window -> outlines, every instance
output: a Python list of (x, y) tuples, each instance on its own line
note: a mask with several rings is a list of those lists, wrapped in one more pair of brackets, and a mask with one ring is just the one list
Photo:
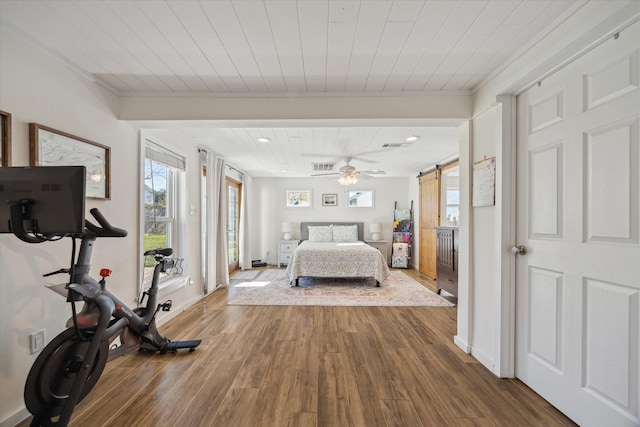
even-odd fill
[(459, 174), (459, 166), (456, 166), (443, 170), (441, 177), (442, 191), (442, 199), (441, 225), (448, 226), (458, 226), (460, 217), (459, 205), (460, 203)]
[(355, 191), (348, 191), (348, 207), (359, 207), (370, 208), (374, 207), (373, 200), (374, 195), (373, 190), (359, 190)]
[[(169, 247), (173, 249), (172, 257), (176, 259), (175, 267), (161, 276), (161, 283), (173, 276), (182, 274), (181, 240), (183, 232), (181, 215), (185, 210), (180, 201), (180, 195), (184, 182), (185, 158), (147, 140), (145, 146), (144, 177), (144, 250)], [(154, 260), (148, 256), (145, 260), (143, 282), (147, 283), (151, 282), (153, 275)]]

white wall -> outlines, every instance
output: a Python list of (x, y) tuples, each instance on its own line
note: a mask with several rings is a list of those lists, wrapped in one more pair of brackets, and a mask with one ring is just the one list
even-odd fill
[[(365, 239), (371, 239), (368, 224), (372, 222), (382, 223), (382, 237), (391, 242), (394, 204), (397, 200), (399, 208), (410, 208), (410, 202), (407, 178), (377, 178), (363, 179), (348, 189), (357, 190), (374, 190), (374, 208), (349, 208), (346, 202), (345, 187), (338, 184), (336, 178), (299, 178), (291, 179), (269, 178), (253, 178), (253, 201), (254, 213), (261, 213), (255, 219), (251, 219), (252, 259), (264, 259), (270, 264), (277, 264), (277, 244), (282, 237), (281, 222), (293, 222), (298, 228), (301, 221), (361, 221), (365, 223)], [(307, 190), (312, 189), (312, 208), (285, 208), (285, 190)], [(325, 193), (338, 194), (338, 206), (322, 206), (321, 197)], [(299, 238), (299, 231), (293, 234), (295, 239)]]
[(465, 353), (470, 353), (471, 333), (473, 326), (472, 318), (474, 306), (471, 278), (471, 271), (472, 253), (470, 249), (472, 241), (471, 237), (474, 224), (474, 219), (471, 213), (471, 189), (470, 191), (472, 160), (472, 150), (471, 135), (472, 121), (460, 126), (459, 162), (460, 172), (460, 209), (459, 240), (458, 287), (458, 308), (457, 329), (454, 341)]
[[(113, 224), (129, 230), (129, 236), (122, 239), (101, 239), (96, 246), (93, 259), (94, 275), (99, 268), (110, 268), (114, 272), (108, 281), (108, 287), (128, 304), (133, 304), (137, 295), (139, 255), (139, 143), (138, 132), (129, 125), (117, 120), (119, 102), (117, 98), (80, 74), (11, 33), (0, 26), (0, 110), (12, 113), (12, 165), (17, 166), (29, 165), (28, 123), (34, 122), (89, 139), (111, 147), (111, 200), (87, 200), (87, 210), (97, 206)], [(70, 314), (70, 308), (63, 298), (44, 288), (45, 283), (63, 281), (64, 275), (43, 279), (41, 274), (69, 266), (71, 244), (67, 239), (57, 243), (27, 244), (10, 235), (0, 235), (0, 425), (12, 425), (24, 417), (23, 388), (27, 374), (37, 355), (29, 354), (29, 334), (45, 328), (47, 342), (62, 330)], [(174, 307), (193, 298), (185, 292), (200, 288), (200, 283), (196, 283), (177, 294), (166, 296), (174, 300)], [(186, 226), (189, 233), (194, 233), (199, 223), (196, 217), (188, 217)], [(195, 246), (188, 250), (189, 257), (199, 252), (199, 237), (190, 239)], [(199, 207), (198, 198), (194, 193), (200, 185), (195, 184), (188, 196)], [(197, 165), (193, 156), (198, 154), (187, 153), (189, 164)], [(189, 268), (196, 267), (194, 277), (198, 279), (197, 263), (190, 263)]]
[[(485, 206), (483, 207), (470, 207), (474, 226), (471, 230), (471, 253), (473, 254), (471, 264), (471, 277), (474, 306), (472, 321), (477, 326), (473, 328), (471, 337), (472, 353), (486, 365), (492, 367), (493, 361), (494, 331), (493, 327), (495, 319), (497, 291), (499, 283), (497, 273), (495, 269), (494, 253), (496, 229), (496, 206)], [(496, 156), (496, 109), (493, 108), (473, 119), (472, 136), (472, 164), (486, 157), (488, 158)]]

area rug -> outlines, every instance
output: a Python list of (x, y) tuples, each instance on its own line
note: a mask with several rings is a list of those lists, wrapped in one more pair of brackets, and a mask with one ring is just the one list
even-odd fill
[(260, 272), (259, 270), (243, 270), (241, 271), (236, 271), (230, 278), (230, 279), (235, 280), (250, 280), (255, 279)]
[(377, 288), (373, 279), (344, 279), (304, 278), (300, 279), (298, 287), (291, 287), (283, 271), (273, 269), (264, 271), (252, 281), (243, 282), (230, 285), (230, 292), (231, 298), (227, 305), (296, 305), (319, 306), (427, 306), (450, 307), (454, 305), (414, 280), (401, 271), (392, 270), (390, 276)]

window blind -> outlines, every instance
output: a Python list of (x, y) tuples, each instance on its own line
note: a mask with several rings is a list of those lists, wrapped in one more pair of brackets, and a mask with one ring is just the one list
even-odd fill
[(161, 163), (172, 168), (183, 171), (186, 169), (186, 161), (184, 157), (173, 152), (151, 141), (146, 140), (145, 147), (145, 157), (156, 163)]

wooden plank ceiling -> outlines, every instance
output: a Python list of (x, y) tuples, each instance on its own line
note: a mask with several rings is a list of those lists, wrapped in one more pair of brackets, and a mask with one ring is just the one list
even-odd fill
[[(0, 25), (35, 43), (120, 96), (133, 96), (153, 94), (189, 96), (215, 95), (350, 94), (419, 94), (424, 93), (471, 94), (562, 22), (563, 17), (580, 7), (580, 1), (550, 0), (463, 0), (459, 1), (375, 0), (347, 1), (327, 0), (105, 1), (24, 1), (0, 0)], [(336, 160), (373, 152), (369, 162), (358, 167), (386, 169), (388, 176), (406, 176), (427, 165), (443, 160), (457, 153), (457, 133), (455, 128), (360, 128), (329, 125), (325, 128), (257, 128), (213, 129), (204, 127), (182, 126), (171, 129), (201, 145), (213, 140), (235, 141), (216, 148), (232, 162), (258, 176), (279, 176), (282, 168), (301, 176), (309, 175), (312, 161)], [(245, 161), (232, 153), (250, 151), (261, 134), (283, 142), (266, 150), (259, 149), (260, 162)], [(398, 143), (414, 133), (422, 137), (414, 144), (392, 152), (380, 150), (383, 143)], [(421, 153), (421, 166), (406, 161), (417, 157)]]

